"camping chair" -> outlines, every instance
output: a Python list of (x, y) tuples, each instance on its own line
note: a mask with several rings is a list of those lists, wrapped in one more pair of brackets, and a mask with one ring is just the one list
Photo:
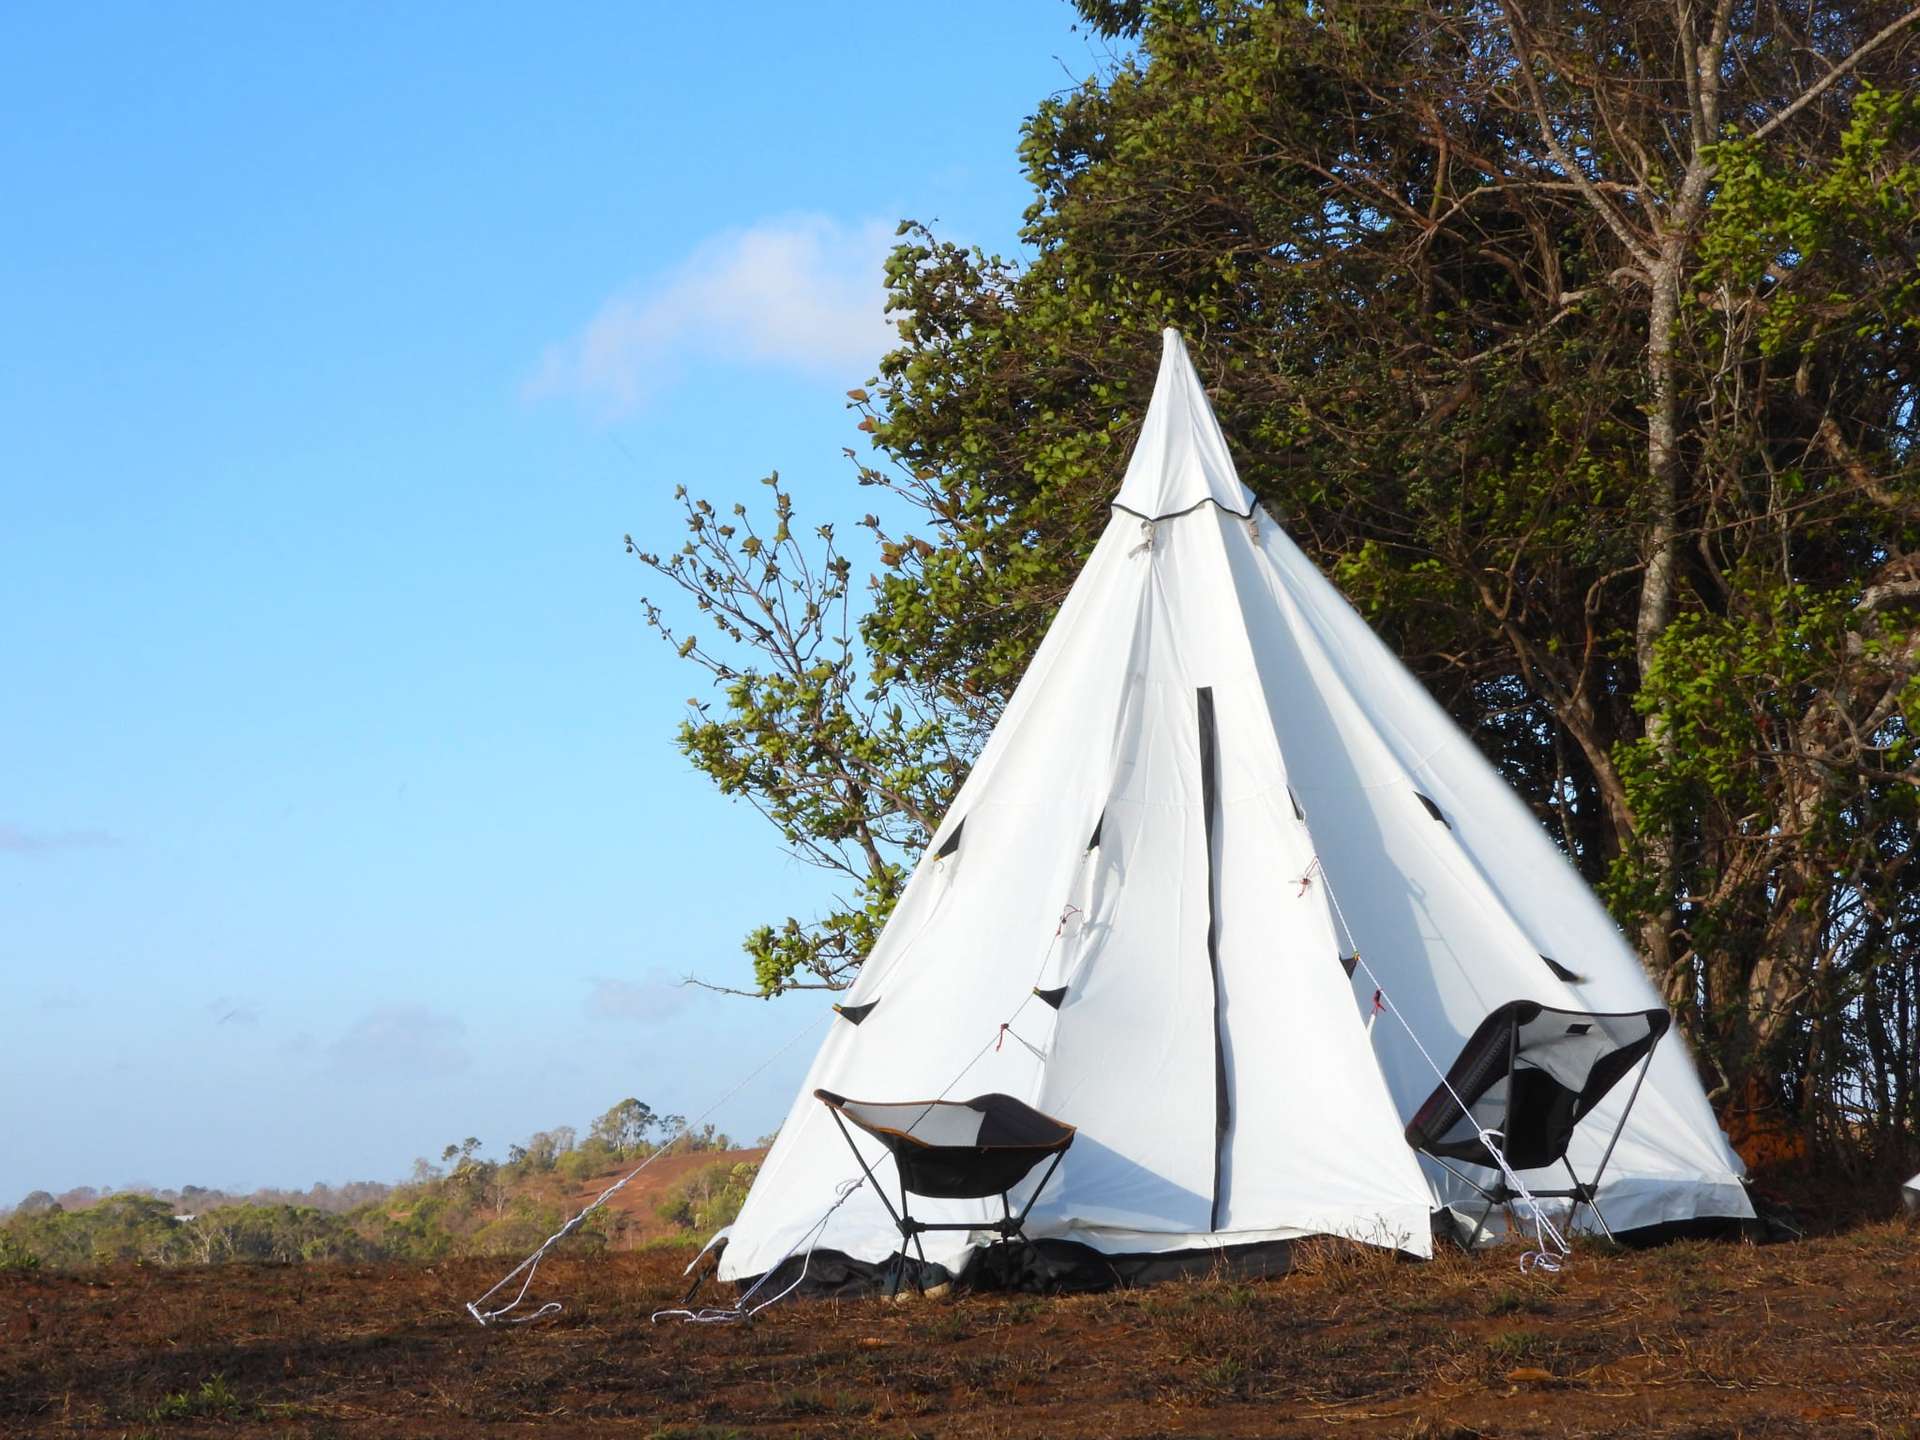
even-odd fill
[[(1519, 1198), (1502, 1170), (1490, 1187), (1457, 1169), (1449, 1160), (1498, 1169), (1482, 1135), (1496, 1142), (1507, 1170), (1524, 1172), (1563, 1164), (1571, 1182), (1570, 1190), (1532, 1190), (1533, 1199), (1571, 1199), (1568, 1227), (1582, 1202), (1592, 1207), (1604, 1233), (1614, 1238), (1595, 1196), (1652, 1060), (1653, 1050), (1672, 1022), (1664, 1008), (1607, 1015), (1561, 1010), (1517, 1000), (1497, 1008), (1479, 1025), (1439, 1085), (1415, 1114), (1405, 1133), (1408, 1143), (1477, 1191), (1487, 1201), (1464, 1248), (1472, 1250), (1495, 1207)], [(1634, 1085), (1592, 1179), (1583, 1183), (1566, 1155), (1578, 1123), (1637, 1065)]]
[[(1023, 1223), (1075, 1137), (1075, 1129), (1009, 1096), (995, 1092), (964, 1101), (864, 1102), (819, 1089), (813, 1093), (829, 1110), (865, 1174), (902, 1233), (901, 1261), (911, 1240), (924, 1271), (928, 1263), (918, 1236), (929, 1231), (994, 1229), (1004, 1241), (1025, 1240)], [(928, 1197), (980, 1199), (999, 1194), (1004, 1214), (998, 1221), (925, 1223), (910, 1216), (908, 1192)], [(896, 1161), (901, 1203), (896, 1211), (846, 1126), (848, 1121), (881, 1142)], [(1051, 1162), (1017, 1217), (1011, 1210), (1010, 1190), (1050, 1155)]]

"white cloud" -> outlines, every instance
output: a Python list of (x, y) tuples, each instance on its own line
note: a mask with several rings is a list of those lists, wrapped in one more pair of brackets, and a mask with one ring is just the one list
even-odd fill
[(643, 981), (635, 982), (606, 977), (593, 977), (593, 987), (585, 1003), (589, 1018), (656, 1023), (685, 1009), (693, 997), (694, 988), (663, 971), (654, 970)]
[(98, 829), (79, 829), (60, 831), (30, 831), (15, 825), (0, 823), (0, 853), (39, 855), (59, 850), (110, 847), (118, 843), (116, 837)]
[(464, 1043), (465, 1025), (456, 1017), (418, 1005), (395, 1005), (372, 1009), (327, 1048), (333, 1070), (342, 1074), (382, 1076), (401, 1074), (418, 1076), (450, 1074), (465, 1069), (471, 1062)]
[(896, 336), (884, 316), (883, 261), (894, 241), (894, 226), (878, 220), (849, 224), (822, 215), (800, 215), (720, 233), (703, 242), (680, 266), (610, 297), (578, 334), (549, 347), (523, 391), (530, 400), (564, 396), (580, 399), (609, 419), (629, 412), (675, 380), (689, 361), (716, 360), (847, 379), (849, 385), (865, 378)]

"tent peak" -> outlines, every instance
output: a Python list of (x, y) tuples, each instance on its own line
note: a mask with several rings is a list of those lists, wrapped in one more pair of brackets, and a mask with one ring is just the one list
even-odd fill
[(1186, 513), (1210, 502), (1237, 516), (1249, 516), (1254, 498), (1240, 482), (1221, 431), (1178, 329), (1164, 329), (1162, 360), (1148, 412), (1114, 507), (1152, 521)]

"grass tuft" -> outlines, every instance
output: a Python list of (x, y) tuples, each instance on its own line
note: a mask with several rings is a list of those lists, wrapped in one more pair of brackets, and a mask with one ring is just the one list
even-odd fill
[(175, 1422), (203, 1419), (239, 1418), (247, 1408), (239, 1397), (228, 1385), (223, 1375), (216, 1374), (192, 1391), (182, 1391), (167, 1395), (148, 1410), (144, 1418), (155, 1422)]

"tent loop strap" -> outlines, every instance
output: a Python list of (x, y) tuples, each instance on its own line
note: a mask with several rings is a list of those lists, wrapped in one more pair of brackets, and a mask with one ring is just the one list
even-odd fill
[[(1047, 967), (1071, 917), (1085, 915), (1080, 907), (1068, 902), (1062, 909), (1056, 928), (1040, 960), (1035, 976), (1035, 985), (1026, 993), (1010, 1015), (998, 1024), (991, 1040), (954, 1078), (937, 1098), (942, 1100), (990, 1050), (996, 1054), (1001, 1051), (1008, 1036), (1012, 1037), (1043, 1064), (1051, 1058), (1050, 1051), (1040, 1049), (1012, 1028), (1015, 1022), (1038, 992), (1038, 982), (1045, 976)], [(1084, 855), (1073, 879), (1077, 889), (1079, 873), (1086, 863)]]
[(1155, 522), (1151, 519), (1143, 518), (1141, 522), (1141, 541), (1129, 553), (1129, 558), (1153, 551), (1155, 538)]
[(1474, 1115), (1429, 1051), (1362, 953), (1317, 853), (1301, 881), (1300, 894), (1305, 895), (1316, 869), (1324, 884), (1325, 892), (1342, 929), (1354, 943), (1354, 960), (1375, 987), (1374, 1005), (1392, 1014), (1463, 1114), (1498, 1169), (1522, 1217), (1532, 1221), (1536, 1247), (1519, 1257), (1522, 1274), (1535, 1270), (1558, 1272), (1561, 1262), (1572, 1250), (1519, 1175), (1512, 1169), (1499, 1145)]
[[(732, 1305), (694, 1308), (674, 1307), (652, 1312), (649, 1322), (656, 1324), (665, 1318), (680, 1319), (683, 1323), (706, 1324), (744, 1323), (799, 1289), (807, 1276), (812, 1256), (832, 1216), (871, 1176), (865, 1175), (841, 1181), (836, 1187), (836, 1197), (814, 1225), (800, 1235), (776, 1264), (765, 1271)], [(806, 1252), (796, 1278), (778, 1293), (757, 1304), (751, 1303), (758, 1292), (804, 1244)]]
[(1048, 1054), (1039, 1049), (1013, 1029), (1011, 1021), (1000, 1023), (994, 1046), (996, 1053), (1001, 1049), (1005, 1038), (1010, 1036), (1023, 1046), (1038, 1059), (1044, 1062), (1050, 1058)]
[[(834, 1012), (826, 1010), (771, 1053), (689, 1123), (685, 1129), (641, 1160), (640, 1164), (611, 1185), (551, 1235), (532, 1254), (465, 1308), (476, 1322), (484, 1327), (497, 1323), (524, 1324), (558, 1312), (563, 1308), (558, 1301), (548, 1302), (530, 1315), (507, 1318), (523, 1302), (540, 1264), (553, 1247), (570, 1235), (590, 1216), (656, 1160), (694, 1132), (694, 1127), (703, 1123)], [(522, 1283), (511, 1301), (495, 1310), (482, 1309), (492, 1297), (522, 1275)]]

